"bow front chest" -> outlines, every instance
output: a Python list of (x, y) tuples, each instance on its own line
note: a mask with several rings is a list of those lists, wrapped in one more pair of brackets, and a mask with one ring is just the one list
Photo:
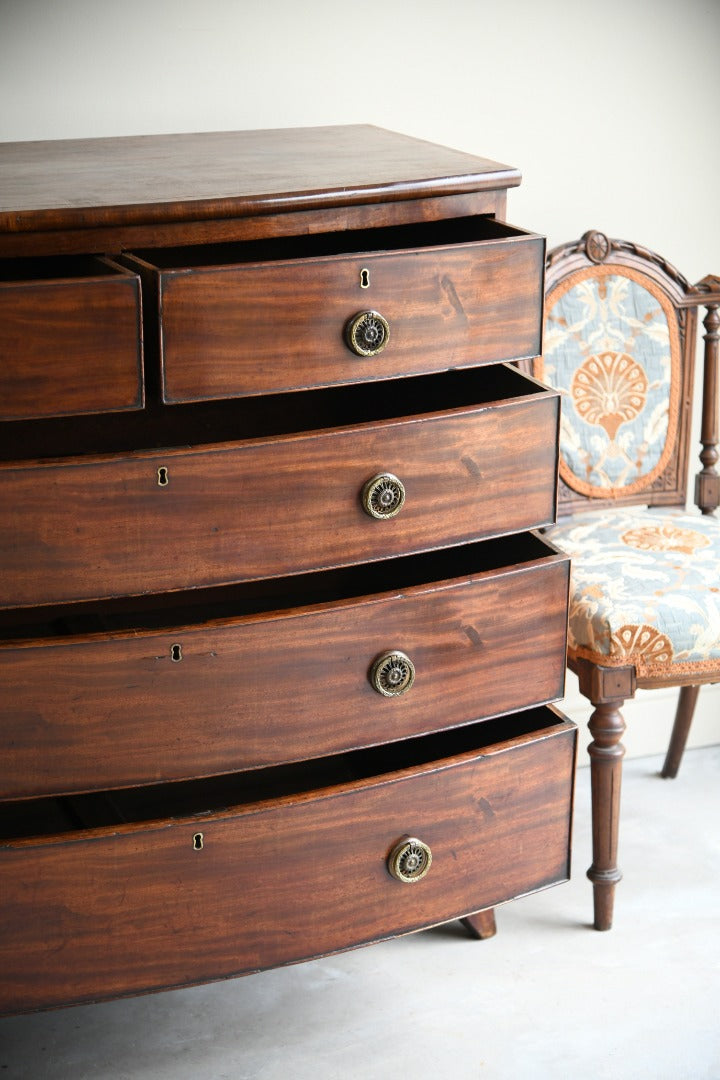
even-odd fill
[(568, 564), (536, 531), (555, 520), (559, 397), (512, 364), (541, 350), (544, 240), (505, 221), (506, 192), (520, 181), (514, 169), (375, 128), (351, 127), (6, 144), (0, 158), (0, 1012), (13, 1013), (223, 978), (338, 951), (457, 918), (468, 920), (506, 900), (568, 878), (575, 729), (550, 706), (563, 693)]

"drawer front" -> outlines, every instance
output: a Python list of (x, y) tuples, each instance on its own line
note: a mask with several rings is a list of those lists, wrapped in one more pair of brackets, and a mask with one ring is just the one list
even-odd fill
[[(542, 238), (507, 229), (517, 234), (510, 238), (400, 252), (371, 253), (240, 266), (199, 268), (160, 272), (161, 341), (164, 400), (169, 403), (300, 389), (426, 373), (533, 356), (541, 350), (544, 244)], [(389, 325), (387, 345), (376, 355), (359, 355), (346, 344), (346, 326), (359, 312), (378, 311)]]
[[(313, 758), (496, 716), (562, 697), (569, 561), (546, 548), (546, 556), (518, 567), (310, 608), (174, 630), (0, 647), (0, 799), (146, 784)], [(401, 694), (387, 696), (371, 682), (374, 661), (397, 650), (408, 656), (415, 672), (414, 683)], [(462, 556), (448, 552), (448, 573)]]
[[(121, 995), (236, 975), (337, 951), (450, 920), (568, 878), (575, 728), (543, 716), (540, 730), (495, 746), (403, 772), (216, 815), (84, 832), (72, 840), (6, 842), (0, 849), (0, 968), (2, 972), (1, 1013)], [(433, 863), (424, 879), (408, 884), (390, 876), (386, 861), (397, 843), (409, 835), (430, 846)]]
[[(0, 501), (7, 510), (0, 538), (0, 606), (28, 605), (193, 588), (371, 561), (551, 524), (555, 516), (557, 395), (541, 394), (530, 400), (516, 399), (500, 405), (259, 442), (224, 445), (197, 451), (154, 452), (71, 462), (0, 468)], [(395, 517), (376, 521), (363, 510), (361, 496), (366, 482), (387, 471), (398, 476), (406, 487), (405, 505)]]
[(138, 409), (143, 407), (142, 348), (139, 278), (118, 267), (106, 276), (27, 281), (0, 282), (0, 420), (11, 420)]

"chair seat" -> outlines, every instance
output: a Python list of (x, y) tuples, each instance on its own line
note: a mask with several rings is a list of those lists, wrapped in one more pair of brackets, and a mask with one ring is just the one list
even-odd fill
[(569, 517), (547, 532), (548, 537), (572, 558), (568, 647), (570, 658), (584, 658), (606, 666), (634, 665), (639, 678), (692, 675), (720, 670), (720, 521), (713, 517), (662, 510), (632, 507), (627, 509), (591, 511)]

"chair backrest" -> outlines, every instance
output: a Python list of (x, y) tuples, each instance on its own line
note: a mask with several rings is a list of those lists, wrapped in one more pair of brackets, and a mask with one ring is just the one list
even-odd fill
[(547, 263), (544, 353), (534, 364), (534, 375), (562, 392), (560, 455), (559, 513), (565, 514), (585, 509), (634, 504), (684, 506), (686, 501), (691, 410), (698, 299), (683, 275), (653, 252), (628, 242), (610, 239), (594, 230), (573, 243), (557, 247), (549, 253)]

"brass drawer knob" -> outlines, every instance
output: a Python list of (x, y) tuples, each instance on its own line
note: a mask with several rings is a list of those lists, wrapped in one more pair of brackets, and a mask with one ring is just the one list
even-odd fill
[(392, 851), (388, 859), (388, 868), (391, 875), (398, 881), (411, 884), (421, 880), (429, 871), (432, 861), (432, 854), (429, 846), (416, 838), (408, 837), (398, 843)]
[(402, 509), (405, 501), (405, 489), (398, 477), (390, 473), (382, 473), (373, 477), (364, 485), (362, 493), (362, 502), (363, 508), (367, 514), (376, 519), (385, 519), (393, 517)]
[(389, 325), (381, 314), (371, 309), (357, 313), (347, 324), (345, 330), (346, 341), (349, 348), (357, 355), (366, 357), (379, 354), (388, 344), (390, 333)]
[(399, 651), (393, 651), (381, 655), (374, 661), (370, 674), (370, 680), (373, 687), (379, 694), (389, 697), (398, 696), (407, 692), (413, 684), (415, 676), (415, 669), (413, 663), (407, 655)]

